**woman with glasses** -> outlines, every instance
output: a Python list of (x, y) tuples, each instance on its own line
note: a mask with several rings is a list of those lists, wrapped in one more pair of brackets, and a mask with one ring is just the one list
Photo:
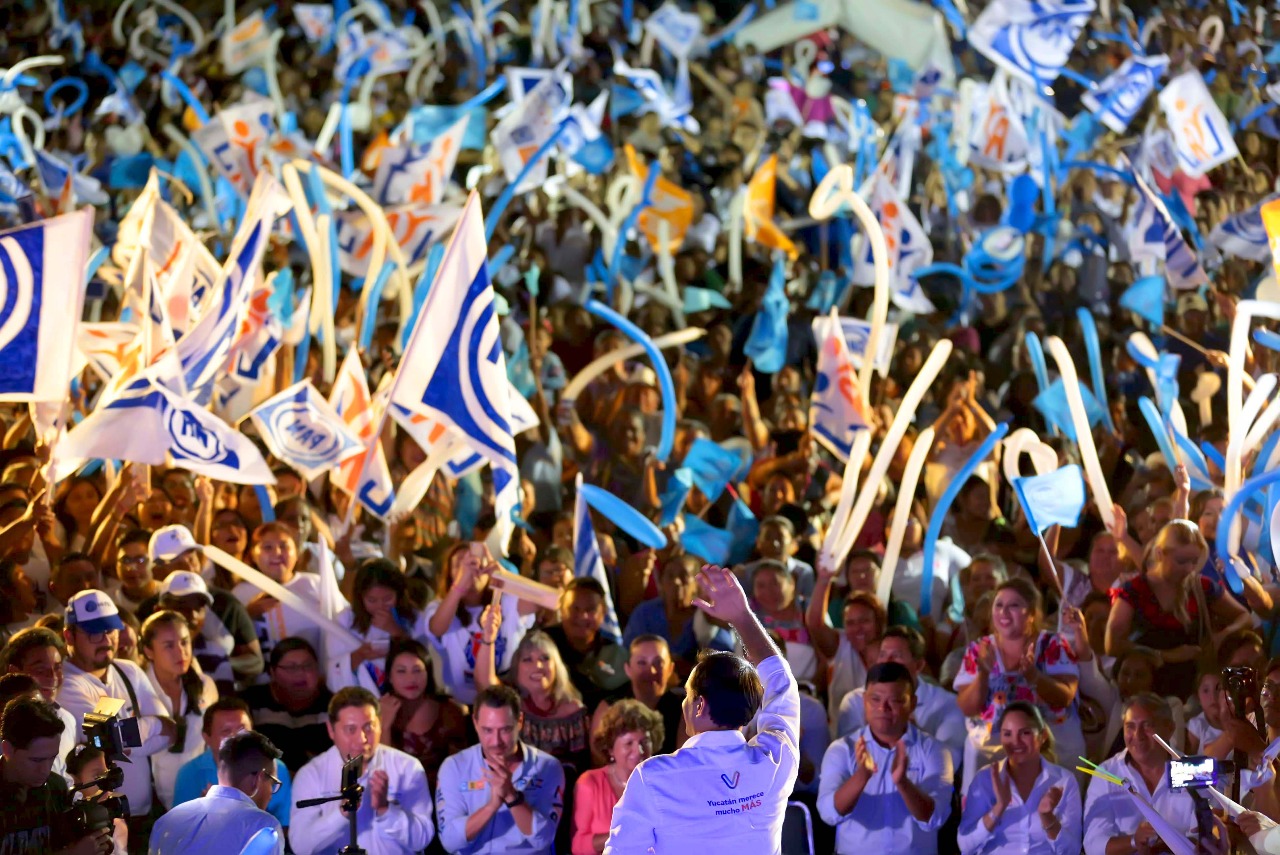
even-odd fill
[(218, 692), (212, 679), (202, 672), (193, 655), (190, 629), (185, 618), (178, 612), (163, 610), (151, 615), (144, 623), (140, 635), (140, 645), (147, 675), (171, 718), (177, 722), (177, 735), (169, 749), (152, 755), (151, 762), (156, 793), (166, 809), (173, 806), (175, 783), (179, 769), (186, 763), (202, 754), (205, 748), (201, 735), (204, 710), (218, 700)]
[(105, 589), (120, 608), (137, 614), (143, 603), (159, 594), (160, 584), (153, 576), (148, 550), (151, 533), (142, 529), (133, 529), (126, 532), (118, 539), (116, 550), (116, 579), (106, 579)]

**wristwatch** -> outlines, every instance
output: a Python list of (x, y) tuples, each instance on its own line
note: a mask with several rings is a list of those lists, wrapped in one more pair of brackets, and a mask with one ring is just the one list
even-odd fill
[(504, 801), (504, 805), (510, 809), (525, 803), (525, 795), (523, 791), (517, 790), (514, 798), (509, 801)]

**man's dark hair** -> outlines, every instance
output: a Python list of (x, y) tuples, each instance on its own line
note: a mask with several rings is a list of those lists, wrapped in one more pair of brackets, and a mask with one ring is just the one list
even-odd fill
[(590, 577), (576, 577), (569, 581), (564, 590), (563, 596), (567, 597), (575, 591), (583, 591), (595, 594), (600, 597), (602, 601), (606, 598), (606, 593), (604, 587), (597, 579)]
[(22, 697), (8, 702), (0, 716), (0, 740), (6, 741), (20, 749), (27, 749), (35, 739), (60, 737), (64, 730), (64, 724), (53, 705), (45, 700), (28, 697)]
[(0, 711), (11, 701), (23, 697), (30, 697), (35, 693), (39, 692), (39, 686), (35, 679), (25, 673), (8, 673), (0, 676)]
[(242, 712), (247, 715), (252, 723), (252, 716), (250, 708), (246, 702), (239, 697), (231, 696), (225, 696), (219, 698), (204, 711), (202, 718), (202, 734), (211, 734), (216, 714), (224, 712)]
[(318, 664), (319, 659), (313, 646), (303, 638), (294, 636), (283, 639), (274, 645), (269, 655), (268, 666), (269, 670), (274, 670), (288, 653), (305, 649)]
[(328, 717), (331, 724), (336, 724), (340, 713), (344, 708), (369, 706), (373, 708), (376, 715), (379, 710), (378, 700), (371, 692), (364, 688), (347, 686), (341, 689), (331, 698), (328, 708)]
[(874, 665), (867, 671), (866, 685), (876, 684), (905, 683), (909, 688), (913, 695), (915, 691), (915, 681), (911, 673), (904, 665), (894, 662), (887, 662)]
[(883, 638), (897, 637), (906, 641), (912, 658), (916, 660), (921, 660), (925, 657), (926, 647), (925, 641), (921, 633), (911, 627), (900, 625), (895, 625), (887, 628), (883, 634)]
[(132, 528), (118, 537), (116, 544), (116, 550), (122, 549), (126, 546), (132, 544), (138, 544), (144, 547), (149, 547), (150, 540), (152, 533), (146, 529), (138, 528)]
[(270, 760), (273, 764), (282, 757), (282, 752), (264, 735), (255, 731), (242, 731), (225, 739), (217, 752), (218, 769), (226, 768), (234, 781), (246, 775), (253, 774), (261, 770), (264, 760)]
[(54, 647), (65, 659), (66, 653), (62, 639), (54, 632), (48, 628), (36, 626), (24, 629), (14, 634), (0, 652), (0, 670), (6, 671), (11, 667), (22, 669), (22, 664), (31, 651), (47, 647)]
[(477, 715), (482, 706), (498, 709), (505, 707), (510, 710), (514, 718), (518, 720), (521, 714), (521, 704), (520, 697), (516, 690), (504, 684), (487, 687), (479, 691), (475, 699), (473, 715)]
[(556, 544), (552, 544), (545, 548), (538, 557), (538, 563), (550, 562), (564, 565), (572, 569), (575, 563), (574, 557), (572, 551), (562, 546)]
[(704, 650), (699, 654), (698, 663), (691, 678), (690, 689), (694, 697), (702, 697), (706, 702), (711, 720), (721, 727), (740, 728), (749, 723), (760, 709), (763, 699), (763, 687), (757, 671), (742, 657), (729, 652)]

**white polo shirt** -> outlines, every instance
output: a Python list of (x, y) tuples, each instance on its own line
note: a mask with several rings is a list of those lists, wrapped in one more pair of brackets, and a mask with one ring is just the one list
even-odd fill
[(757, 665), (764, 688), (764, 703), (755, 720), (758, 733), (748, 741), (739, 730), (696, 733), (676, 753), (648, 758), (633, 771), (620, 801), (614, 808), (606, 855), (641, 855), (648, 852), (710, 852), (779, 853), (786, 806), (798, 773), (800, 704), (798, 688), (784, 657), (774, 655)]
[[(836, 828), (836, 852), (842, 855), (853, 853), (913, 853), (917, 855), (937, 853), (937, 833), (950, 816), (953, 785), (953, 768), (950, 754), (941, 743), (909, 723), (903, 738), (908, 751), (907, 778), (934, 801), (934, 811), (927, 821), (921, 822), (912, 815), (892, 779), (891, 771), (895, 748), (882, 746), (866, 726), (832, 743), (823, 759), (817, 807), (823, 820)], [(854, 773), (855, 746), (862, 736), (877, 767), (851, 811), (843, 816), (835, 809), (834, 794)]]
[[(1113, 837), (1133, 834), (1144, 820), (1136, 802), (1128, 792), (1102, 779), (1093, 779), (1088, 785), (1085, 799), (1083, 847), (1086, 855), (1105, 855), (1107, 842)], [(1167, 773), (1162, 775), (1153, 792), (1148, 790), (1137, 769), (1128, 764), (1126, 748), (1098, 766), (1113, 776), (1131, 781), (1137, 790), (1144, 795), (1156, 811), (1176, 830), (1182, 833), (1195, 832), (1197, 826), (1192, 798), (1185, 792), (1169, 789)]]

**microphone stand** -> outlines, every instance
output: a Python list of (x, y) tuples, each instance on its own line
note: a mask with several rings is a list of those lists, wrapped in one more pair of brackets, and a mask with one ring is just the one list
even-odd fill
[(341, 800), (341, 809), (347, 813), (349, 840), (348, 845), (339, 850), (340, 855), (368, 855), (365, 851), (357, 845), (357, 815), (364, 789), (359, 783), (344, 788), (338, 796), (314, 798), (298, 801), (295, 807), (306, 808)]

